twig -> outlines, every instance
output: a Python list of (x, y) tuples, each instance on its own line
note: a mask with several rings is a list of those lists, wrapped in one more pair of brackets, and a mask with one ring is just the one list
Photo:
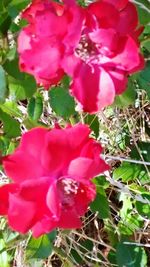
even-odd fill
[(106, 160), (107, 158), (112, 159), (117, 161), (120, 160), (118, 161), (123, 161), (137, 164), (141, 164), (145, 165), (150, 166), (150, 162), (143, 161), (139, 160), (129, 159), (131, 158), (125, 158), (117, 156), (106, 155), (102, 155), (105, 157)]

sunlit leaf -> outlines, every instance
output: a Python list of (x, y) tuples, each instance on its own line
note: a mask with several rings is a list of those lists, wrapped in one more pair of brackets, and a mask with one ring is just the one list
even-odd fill
[(4, 249), (6, 248), (5, 245), (4, 241), (0, 236), (0, 266), (5, 267), (9, 267), (10, 266), (9, 263), (9, 258), (6, 250)]
[(11, 117), (11, 116), (4, 112), (0, 109), (0, 119), (3, 123), (3, 130), (5, 135), (10, 138), (14, 138), (18, 136), (20, 136), (21, 132), (20, 127), (20, 123), (16, 120)]
[(107, 197), (105, 191), (102, 187), (99, 186), (97, 189), (97, 194), (95, 199), (91, 204), (90, 206), (92, 211), (94, 212), (98, 212), (98, 216), (102, 219), (104, 219), (109, 218), (110, 214), (110, 211), (108, 202)]
[(146, 267), (147, 261), (147, 257), (144, 249), (141, 247), (131, 244), (133, 243), (127, 242), (127, 244), (124, 242), (122, 242), (118, 244), (117, 248), (117, 252), (116, 252), (118, 267)]
[[(135, 205), (137, 210), (140, 215), (146, 217), (148, 219), (150, 219), (150, 204), (149, 204), (143, 203), (139, 201), (136, 201)], [(141, 196), (143, 199), (148, 200), (149, 203), (150, 203), (150, 194), (142, 193)]]
[(70, 117), (71, 115), (75, 114), (75, 103), (73, 98), (69, 95), (68, 90), (61, 87), (55, 87), (49, 91), (49, 101), (50, 105), (54, 111), (58, 116), (61, 116), (65, 118), (66, 119)]
[(52, 244), (56, 237), (56, 231), (54, 231), (49, 234), (43, 235), (37, 239), (32, 237), (31, 238), (28, 243), (26, 250), (26, 257), (29, 259), (33, 258), (40, 259), (44, 259), (46, 258), (52, 253), (53, 249)]

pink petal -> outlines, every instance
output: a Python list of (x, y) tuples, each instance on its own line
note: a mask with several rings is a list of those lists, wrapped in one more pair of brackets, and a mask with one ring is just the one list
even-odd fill
[(121, 9), (122, 9), (127, 5), (128, 1), (129, 0), (103, 0), (103, 2), (107, 2), (114, 5), (116, 8)]
[(70, 147), (72, 147), (72, 149), (76, 149), (82, 145), (87, 141), (89, 140), (89, 135), (91, 131), (88, 125), (84, 125), (84, 124), (79, 123), (75, 125), (73, 126), (75, 127), (66, 128), (65, 131), (67, 136), (68, 142)]
[(97, 175), (107, 170), (108, 168), (108, 166), (102, 159), (98, 158), (96, 160), (92, 160), (92, 159), (78, 157), (77, 159), (71, 161), (70, 166), (69, 164), (68, 175), (69, 175), (73, 177), (77, 177), (77, 179), (80, 178), (89, 179), (93, 178)]
[(115, 30), (113, 29), (100, 29), (96, 30), (90, 33), (89, 34), (90, 39), (94, 42), (101, 45), (101, 46), (105, 48), (107, 47), (109, 50), (110, 51), (115, 51), (117, 49), (118, 43), (119, 38)]
[[(46, 86), (46, 88), (51, 85), (54, 81), (58, 82), (63, 75), (63, 71), (60, 66), (61, 55), (63, 54), (63, 46), (60, 44), (55, 42), (55, 45), (54, 42), (54, 38), (52, 37), (35, 38), (31, 36), (31, 38), (32, 38), (30, 42), (31, 46), (31, 49), (22, 51), (21, 45), (21, 43), (19, 47), (22, 52), (20, 54), (20, 66), (21, 70), (33, 75), (38, 83), (44, 83), (42, 84)], [(20, 43), (21, 42), (21, 39), (19, 38)], [(24, 31), (26, 30), (25, 28)]]
[(96, 193), (96, 188), (94, 184), (90, 182), (86, 183), (80, 184), (79, 191), (78, 189), (78, 194), (76, 194), (75, 199), (75, 208), (78, 215), (80, 216), (84, 215), (84, 214), (87, 210), (88, 207), (90, 203), (91, 202), (95, 199)]
[(36, 204), (32, 202), (24, 200), (20, 198), (19, 198), (13, 194), (10, 194), (9, 197), (9, 203), (10, 203), (8, 211), (8, 221), (10, 226), (15, 230), (22, 233), (26, 233), (32, 227), (34, 219), (34, 217), (36, 213)]
[(79, 41), (81, 36), (82, 27), (83, 27), (84, 20), (85, 14), (84, 16), (84, 11), (80, 6), (76, 5), (75, 1), (73, 0), (74, 2), (74, 4), (72, 4), (66, 5), (66, 16), (68, 16), (68, 22), (67, 27), (68, 25), (67, 33), (64, 38), (63, 42), (68, 48), (68, 45), (70, 50), (71, 46), (73, 48), (75, 48)]
[(109, 73), (113, 81), (115, 88), (115, 90), (116, 94), (120, 94), (124, 92), (127, 87), (127, 83), (128, 81), (127, 77), (127, 73), (123, 71), (119, 70), (115, 69), (117, 70), (111, 71), (108, 70)]
[(35, 128), (22, 136), (22, 139), (20, 145), (12, 155), (9, 155), (3, 158), (3, 164), (6, 174), (12, 179), (17, 182), (21, 182), (21, 181), (30, 179), (34, 179), (43, 175), (44, 170), (41, 164), (41, 159), (39, 156), (44, 146), (46, 134), (48, 133), (48, 130), (44, 128)]
[(20, 55), (22, 53), (26, 50), (30, 50), (31, 48), (31, 38), (29, 32), (30, 34), (30, 32), (29, 28), (26, 28), (26, 30), (22, 30), (20, 33), (19, 37), (18, 38), (18, 51)]
[(67, 136), (65, 133), (65, 131), (57, 129), (52, 129), (47, 136), (46, 143), (41, 156), (42, 156), (42, 164), (45, 169), (52, 175), (50, 176), (58, 176), (68, 163), (69, 162), (70, 154), (70, 147), (68, 147), (68, 143)]
[[(36, 223), (42, 221), (45, 216), (52, 216), (52, 212), (51, 214), (48, 207), (47, 208), (46, 198), (49, 188), (50, 185), (53, 181), (54, 180), (50, 177), (39, 177), (38, 179), (32, 180), (28, 180), (24, 182), (20, 185), (20, 191), (18, 195), (18, 197), (27, 201), (33, 202), (36, 206), (36, 213), (34, 217), (34, 224), (38, 224)], [(34, 195), (33, 193), (34, 191)]]
[(66, 173), (67, 168), (70, 161), (73, 158), (80, 154), (80, 147), (83, 143), (87, 141), (89, 136), (90, 130), (87, 126), (81, 124), (77, 124), (76, 126), (70, 128), (62, 129), (54, 129), (48, 133), (46, 141), (46, 144), (42, 154), (42, 163), (47, 172), (51, 173), (52, 176), (61, 176)]
[(39, 127), (35, 128), (34, 128), (27, 132), (28, 133), (23, 134), (20, 144), (19, 148), (36, 158), (38, 159), (39, 158), (39, 154), (43, 148), (45, 144), (46, 136), (49, 131), (50, 130), (45, 128)]
[(50, 187), (47, 194), (46, 198), (46, 202), (48, 207), (53, 215), (53, 218), (58, 221), (60, 217), (61, 211), (61, 205), (59, 197), (59, 192), (58, 192), (56, 183), (53, 183)]
[(96, 140), (95, 140), (91, 138), (90, 138), (87, 143), (83, 146), (81, 151), (80, 156), (89, 158), (93, 159), (95, 158), (99, 158), (99, 155), (102, 153), (103, 149), (100, 144), (101, 143), (96, 142)]
[(88, 178), (86, 179), (92, 178), (91, 175), (91, 169), (93, 164), (93, 160), (86, 158), (77, 157), (79, 158), (72, 160), (69, 166), (68, 172), (68, 176), (69, 175), (73, 177)]
[(0, 215), (7, 215), (9, 206), (9, 195), (10, 193), (14, 193), (18, 191), (18, 186), (15, 184), (7, 184), (0, 187)]
[(109, 105), (113, 102), (115, 95), (115, 91), (113, 83), (109, 75), (104, 69), (100, 68), (96, 65), (92, 67), (84, 63), (82, 63), (75, 74), (73, 82), (71, 86), (71, 91), (72, 93), (83, 107), (84, 111), (91, 113), (94, 113)]
[(96, 16), (96, 17), (99, 22), (100, 27), (105, 28), (115, 28), (116, 25), (118, 21), (119, 17), (119, 13), (117, 9), (111, 4), (103, 1), (98, 1), (93, 3), (92, 3), (88, 6), (88, 10), (91, 14), (92, 16)]
[(78, 64), (80, 64), (80, 59), (76, 57), (73, 53), (75, 52), (71, 51), (69, 54), (68, 52), (66, 57), (65, 55), (61, 62), (61, 65), (64, 70), (69, 76), (73, 77), (75, 71), (78, 67)]
[(99, 103), (98, 101), (99, 110), (105, 107), (106, 106), (111, 105), (113, 103), (115, 95), (115, 90), (113, 82), (109, 74), (102, 68), (101, 67), (101, 72), (99, 84), (100, 91), (99, 92), (98, 97)]
[(16, 152), (14, 154), (7, 156), (3, 159), (3, 164), (6, 174), (14, 181), (18, 183), (19, 183), (25, 180), (31, 179), (35, 179), (43, 175), (43, 169), (38, 160), (37, 160), (32, 156), (30, 156), (30, 154), (25, 153), (24, 154), (22, 150), (16, 150)]
[[(48, 191), (49, 187), (49, 186), (53, 181), (54, 180), (50, 177), (40, 177), (37, 179), (27, 180), (23, 181), (20, 185), (20, 189), (19, 196), (21, 196), (21, 198), (26, 199), (26, 200), (36, 202), (37, 204), (41, 204), (40, 207), (39, 211), (41, 211), (44, 205), (45, 206), (47, 205), (45, 204), (44, 204), (46, 200), (46, 195)], [(34, 195), (33, 193), (34, 190)]]
[(35, 30), (36, 34), (40, 36), (40, 38), (44, 37), (48, 37), (56, 35), (58, 36), (56, 37), (61, 39), (65, 34), (67, 30), (67, 17), (63, 15), (64, 11), (64, 7), (62, 5), (63, 10), (61, 11), (63, 11), (62, 15), (58, 15), (50, 10), (51, 9), (46, 9), (41, 12), (39, 12), (35, 18), (34, 22), (35, 24)]
[(135, 32), (134, 31), (138, 25), (138, 16), (137, 12), (136, 7), (133, 3), (128, 2), (124, 9), (120, 12), (120, 16), (119, 21), (117, 26), (116, 24), (116, 29), (123, 35), (129, 34), (133, 32)]
[(71, 210), (63, 210), (58, 224), (58, 227), (66, 229), (79, 228), (81, 228), (82, 224), (81, 225), (81, 221), (79, 217), (76, 213), (75, 211), (70, 209)]
[(57, 221), (52, 220), (50, 217), (46, 216), (42, 219), (42, 220), (36, 223), (32, 228), (33, 235), (36, 239), (37, 238), (43, 234), (49, 233), (54, 229), (56, 228), (58, 223), (57, 222)]
[[(79, 65), (74, 75), (74, 78), (71, 87), (71, 92), (72, 94), (78, 101), (83, 107), (84, 111), (92, 113), (92, 112), (96, 112), (98, 109), (98, 105), (97, 101), (99, 88), (99, 69), (95, 69), (92, 74), (92, 70), (91, 67), (86, 64), (84, 62)], [(88, 80), (87, 78), (88, 76)]]
[(122, 38), (122, 41), (120, 41), (120, 53), (115, 57), (114, 57), (112, 61), (116, 64), (118, 69), (121, 69), (127, 71), (133, 71), (131, 70), (139, 66), (140, 66), (140, 58), (139, 49), (135, 41), (129, 36), (126, 38)]

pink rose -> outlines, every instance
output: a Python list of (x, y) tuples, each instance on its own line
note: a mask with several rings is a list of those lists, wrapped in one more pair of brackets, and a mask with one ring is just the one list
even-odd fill
[(81, 29), (83, 20), (83, 13), (78, 6), (72, 3), (68, 4), (62, 4), (47, 0), (34, 0), (30, 6), (22, 13), (22, 17), (27, 20), (29, 24), (22, 30), (19, 36), (18, 41), (18, 48), (20, 69), (23, 71), (33, 75), (35, 78), (38, 84), (42, 84), (46, 88), (48, 89), (50, 85), (56, 84), (61, 79), (64, 74), (64, 71), (61, 65), (61, 61), (64, 55), (66, 49), (68, 52), (70, 48), (74, 47), (78, 43), (80, 36)]
[(51, 85), (55, 84), (61, 79), (64, 73), (69, 74), (72, 78), (72, 82), (70, 88), (70, 92), (80, 104), (85, 112), (94, 113), (113, 103), (115, 96), (124, 92), (127, 86), (128, 76), (133, 73), (142, 69), (144, 65), (144, 59), (140, 53), (138, 38), (143, 28), (138, 26), (138, 17), (135, 5), (127, 0), (100, 0), (91, 4), (87, 7), (83, 8), (77, 5), (74, 0), (64, 0), (63, 5), (49, 0), (39, 0), (34, 2), (23, 12), (23, 17), (28, 20), (29, 25), (23, 29), (19, 36), (18, 45), (18, 49), (20, 56), (20, 69), (34, 75), (38, 83), (42, 83), (46, 89)]
[(15, 150), (13, 154), (3, 157), (3, 163), (4, 169), (6, 173), (14, 182), (4, 185), (0, 189), (0, 215), (4, 215), (8, 217), (8, 222), (11, 228), (21, 233), (25, 233), (32, 229), (34, 237), (37, 237), (52, 230), (57, 227), (64, 228), (77, 228), (81, 227), (81, 222), (80, 218), (86, 211), (90, 202), (94, 200), (96, 193), (94, 184), (91, 182), (91, 178), (103, 172), (109, 168), (107, 164), (99, 157), (102, 150), (101, 146), (93, 138), (89, 137), (90, 130), (87, 125), (78, 124), (64, 129), (56, 128), (50, 130), (43, 128), (36, 128), (31, 130), (23, 135), (19, 147)]
[(144, 60), (140, 53), (139, 48), (138, 37), (141, 32), (141, 28), (138, 28), (138, 19), (135, 5), (127, 1), (121, 1), (113, 0), (115, 1), (104, 0), (102, 1), (98, 1), (89, 5), (85, 10), (85, 14), (86, 18), (84, 26), (82, 29), (81, 36), (78, 46), (65, 59), (64, 57), (63, 66), (64, 70), (72, 77), (71, 92), (83, 108), (83, 110), (90, 113), (94, 113), (113, 103), (116, 94), (122, 94), (126, 88), (128, 75), (143, 68), (144, 64)]

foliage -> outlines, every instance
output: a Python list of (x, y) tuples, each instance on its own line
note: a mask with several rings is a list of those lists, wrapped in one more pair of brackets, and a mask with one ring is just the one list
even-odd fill
[[(139, 0), (135, 1), (138, 11), (139, 19), (144, 28), (140, 38), (141, 49), (146, 62), (143, 70), (134, 74), (130, 74), (127, 91), (116, 97), (114, 103), (101, 111), (91, 115), (80, 110), (75, 101), (69, 92), (70, 77), (66, 76), (55, 86), (48, 91), (37, 85), (35, 79), (30, 75), (20, 71), (18, 64), (17, 42), (18, 34), (27, 23), (19, 14), (30, 2), (29, 0), (0, 0), (0, 127), (0, 157), (12, 153), (18, 145), (22, 133), (35, 127), (42, 127), (51, 128), (59, 123), (62, 127), (80, 122), (88, 124), (92, 130), (91, 136), (104, 146), (103, 156), (111, 168), (108, 172), (93, 179), (97, 192), (96, 198), (91, 204), (83, 219), (83, 227), (79, 230), (67, 230), (59, 229), (38, 238), (32, 238), (31, 233), (24, 235), (18, 234), (9, 228), (4, 217), (0, 217), (0, 266), (4, 267), (15, 266), (21, 267), (32, 266), (70, 266), (87, 266), (92, 267), (105, 266), (146, 267), (150, 266), (150, 247), (149, 243), (150, 237), (149, 231), (150, 225), (150, 106), (149, 102), (150, 98), (150, 13), (148, 0)], [(9, 182), (2, 166), (0, 166), (0, 185)], [(77, 1), (83, 6), (87, 6), (87, 1)]]

